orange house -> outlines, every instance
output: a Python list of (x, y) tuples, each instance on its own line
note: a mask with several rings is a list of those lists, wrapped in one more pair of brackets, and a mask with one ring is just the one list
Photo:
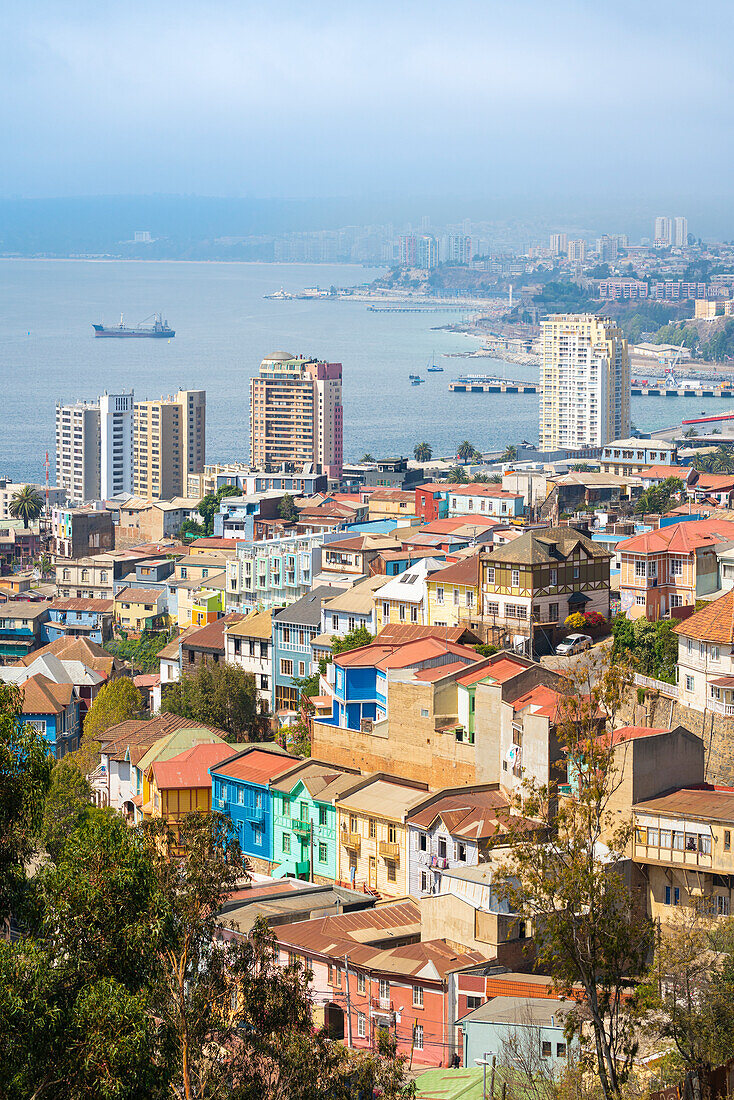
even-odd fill
[(182, 854), (182, 848), (178, 842), (180, 823), (185, 816), (193, 812), (210, 812), (212, 807), (212, 781), (208, 770), (234, 754), (234, 748), (221, 742), (196, 744), (178, 755), (169, 759), (152, 763), (146, 775), (150, 785), (151, 816), (163, 818), (168, 825), (174, 838), (173, 854)]

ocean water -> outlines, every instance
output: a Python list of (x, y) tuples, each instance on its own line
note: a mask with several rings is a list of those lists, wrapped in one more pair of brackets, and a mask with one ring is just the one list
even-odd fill
[[(537, 395), (451, 394), (447, 382), (458, 374), (505, 372), (507, 377), (537, 379), (537, 369), (486, 360), (449, 357), (478, 347), (476, 339), (436, 328), (459, 319), (456, 313), (370, 313), (365, 304), (341, 300), (271, 301), (262, 297), (282, 286), (292, 293), (311, 286), (348, 286), (374, 279), (377, 271), (356, 266), (206, 263), (0, 260), (0, 476), (42, 481), (45, 450), (54, 464), (55, 402), (95, 398), (103, 391), (133, 390), (141, 399), (174, 392), (181, 387), (207, 390), (207, 461), (232, 461), (249, 457), (249, 382), (265, 355), (279, 349), (343, 362), (344, 451), (347, 461), (369, 451), (376, 455), (411, 454), (416, 441), (429, 441), (436, 455), (452, 455), (463, 438), (486, 450), (524, 439), (537, 440)], [(728, 411), (728, 405), (716, 399), (633, 399), (633, 420), (640, 429), (663, 427), (702, 412)], [(177, 333), (173, 340), (98, 340), (92, 335), (91, 322), (115, 323), (122, 311), (130, 324), (161, 310)], [(425, 374), (432, 360), (444, 367), (444, 374)], [(420, 373), (426, 384), (412, 387), (407, 374)]]

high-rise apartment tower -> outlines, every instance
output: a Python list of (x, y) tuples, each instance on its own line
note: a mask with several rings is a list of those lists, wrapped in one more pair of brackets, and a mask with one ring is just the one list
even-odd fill
[(686, 247), (688, 235), (688, 227), (687, 218), (678, 216), (673, 219), (673, 245), (676, 247)]
[(199, 473), (204, 467), (206, 431), (205, 427), (206, 395), (204, 390), (182, 390), (174, 396), (136, 403), (134, 417), (134, 493), (149, 499), (168, 499), (185, 495), (188, 473)]
[(600, 447), (615, 439), (628, 437), (630, 429), (630, 374), (627, 342), (616, 323), (591, 314), (571, 315), (549, 315), (542, 325), (542, 360), (540, 376), (540, 451)]
[(134, 395), (132, 391), (130, 393), (114, 394), (104, 394), (99, 398), (100, 416), (100, 494), (102, 499), (108, 499), (122, 492), (133, 493), (133, 449)]
[(261, 361), (259, 375), (251, 380), (250, 403), (251, 443), (251, 464), (259, 469), (289, 463), (299, 466), (308, 463), (316, 463), (329, 477), (341, 477), (343, 459), (342, 365), (294, 356), (286, 352), (277, 352)]
[(58, 486), (65, 491), (70, 501), (78, 503), (100, 499), (100, 407), (99, 403), (78, 402), (73, 404), (56, 404), (56, 478)]

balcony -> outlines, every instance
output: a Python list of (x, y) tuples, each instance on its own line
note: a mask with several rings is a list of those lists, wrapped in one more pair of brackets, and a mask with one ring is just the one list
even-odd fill
[(341, 835), (341, 841), (344, 847), (358, 853), (361, 848), (361, 834), (343, 831)]
[(709, 708), (715, 713), (724, 716), (734, 716), (734, 703), (726, 703), (720, 700), (713, 699), (709, 700)]
[(399, 861), (400, 850), (398, 844), (394, 842), (380, 841), (378, 845), (378, 852), (381, 857), (387, 860)]
[(394, 1005), (392, 1001), (389, 997), (371, 996), (370, 999), (370, 1004), (371, 1008), (389, 1012), (394, 1011)]
[(635, 840), (633, 848), (633, 860), (645, 863), (652, 863), (671, 867), (675, 866), (680, 867), (712, 871), (713, 865), (712, 852), (705, 852), (697, 849), (685, 848), (674, 848), (651, 844), (645, 844)]
[(246, 816), (249, 821), (254, 824), (262, 824), (265, 818), (264, 809), (262, 806), (252, 806), (247, 808), (246, 812)]
[(297, 820), (292, 820), (292, 831), (298, 836), (302, 838), (309, 838), (311, 830), (311, 825), (309, 821)]

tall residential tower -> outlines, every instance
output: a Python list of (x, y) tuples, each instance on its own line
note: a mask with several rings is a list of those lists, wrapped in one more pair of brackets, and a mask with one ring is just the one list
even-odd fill
[(256, 469), (290, 463), (300, 466), (309, 463), (317, 464), (329, 477), (340, 478), (343, 461), (342, 365), (294, 356), (285, 352), (277, 352), (261, 361), (259, 376), (252, 379), (250, 393), (251, 463)]
[(613, 440), (628, 437), (630, 429), (630, 374), (627, 342), (618, 326), (609, 320), (589, 314), (551, 315), (542, 323), (542, 360), (540, 376), (540, 406), (539, 447), (541, 451), (600, 447)]
[(201, 472), (205, 461), (205, 427), (206, 395), (204, 390), (182, 390), (174, 396), (135, 403), (134, 418), (134, 493), (148, 499), (169, 499), (186, 494), (187, 474)]
[(73, 404), (56, 404), (56, 478), (58, 486), (64, 491), (71, 502), (78, 503), (99, 499), (101, 482), (100, 467), (100, 403), (77, 402)]

